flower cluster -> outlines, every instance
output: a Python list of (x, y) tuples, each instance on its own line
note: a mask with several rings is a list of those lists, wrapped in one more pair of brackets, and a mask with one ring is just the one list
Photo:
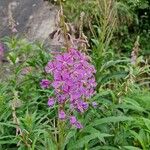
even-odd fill
[[(55, 97), (53, 98), (49, 98), (48, 103), (48, 104), (51, 108), (55, 103), (56, 101), (59, 105), (59, 119), (63, 119), (62, 120), (67, 118), (67, 116), (64, 109), (65, 104), (69, 104), (69, 109), (72, 113), (75, 110), (81, 113), (82, 113), (88, 109), (89, 105), (87, 101), (94, 93), (94, 88), (95, 90), (96, 84), (94, 75), (96, 72), (94, 66), (89, 63), (90, 59), (89, 57), (75, 49), (70, 49), (70, 51), (62, 54), (60, 54), (54, 57), (54, 60), (48, 62), (48, 63), (45, 68), (46, 73), (50, 74), (53, 76), (53, 80), (51, 84), (54, 89), (55, 93)], [(68, 116), (71, 124), (77, 127), (78, 128), (82, 128), (82, 126), (77, 120), (75, 116)], [(49, 82), (45, 80), (41, 82), (41, 87), (45, 88), (49, 86)]]

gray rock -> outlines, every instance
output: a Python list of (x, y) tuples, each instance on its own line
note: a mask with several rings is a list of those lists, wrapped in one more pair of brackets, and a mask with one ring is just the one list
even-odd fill
[[(0, 0), (0, 38), (6, 36), (10, 36), (13, 34), (18, 34), (27, 38), (32, 41), (36, 40), (45, 41), (49, 41), (49, 34), (55, 30), (55, 20), (57, 12), (57, 9), (51, 3), (51, 6), (48, 2), (44, 2), (43, 0)], [(11, 33), (13, 32), (15, 28), (19, 32), (15, 33)]]

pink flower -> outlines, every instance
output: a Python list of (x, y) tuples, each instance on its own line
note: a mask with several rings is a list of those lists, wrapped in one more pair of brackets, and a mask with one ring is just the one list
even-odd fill
[(81, 129), (83, 128), (83, 126), (80, 122), (76, 122), (75, 124), (76, 128)]
[(70, 119), (70, 124), (74, 126), (79, 129), (82, 129), (83, 128), (82, 124), (78, 121), (77, 120), (75, 116), (71, 116)]
[(50, 84), (50, 81), (47, 79), (42, 79), (42, 81), (40, 83), (41, 88), (45, 89), (49, 88)]
[(71, 116), (70, 119), (70, 124), (73, 125), (77, 122), (77, 120), (75, 116)]
[(49, 98), (48, 101), (48, 105), (49, 107), (53, 107), (55, 103), (54, 99), (53, 98)]
[(60, 110), (59, 113), (59, 119), (64, 120), (66, 117), (66, 115), (64, 111), (62, 110)]
[(92, 105), (95, 109), (98, 105), (98, 103), (96, 102), (92, 102)]
[(46, 73), (52, 73), (52, 72), (55, 68), (54, 64), (51, 60), (50, 62), (48, 62), (47, 66), (45, 68)]
[(63, 95), (59, 94), (57, 94), (57, 98), (59, 99), (57, 99), (59, 104), (63, 104), (66, 100), (68, 98), (68, 94), (64, 95), (63, 93)]
[(82, 105), (83, 109), (86, 110), (87, 110), (89, 106), (87, 102), (83, 102)]

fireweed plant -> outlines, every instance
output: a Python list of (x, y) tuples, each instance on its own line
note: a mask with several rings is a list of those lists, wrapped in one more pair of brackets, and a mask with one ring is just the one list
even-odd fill
[[(95, 75), (96, 71), (94, 67), (90, 62), (90, 57), (84, 54), (73, 48), (70, 48), (68, 52), (62, 53), (55, 56), (54, 55), (54, 59), (48, 62), (45, 68), (46, 73), (52, 75), (54, 80), (50, 81), (44, 78), (40, 83), (40, 85), (42, 89), (48, 88), (51, 86), (54, 90), (54, 96), (48, 98), (48, 105), (51, 109), (54, 105), (58, 105), (58, 118), (63, 121), (65, 120), (69, 120), (70, 124), (75, 127), (80, 129), (84, 126), (78, 121), (77, 117), (73, 115), (75, 111), (81, 114), (88, 110), (90, 104), (89, 101), (88, 100), (94, 95), (95, 91), (96, 83), (94, 75)], [(96, 102), (92, 102), (91, 105), (94, 107), (98, 106)]]

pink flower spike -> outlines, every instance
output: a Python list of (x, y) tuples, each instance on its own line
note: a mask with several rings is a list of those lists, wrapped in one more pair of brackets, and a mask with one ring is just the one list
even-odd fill
[(53, 98), (49, 98), (48, 101), (48, 105), (49, 107), (53, 107), (55, 103), (54, 99)]
[[(70, 48), (67, 52), (61, 52), (56, 54), (53, 58), (53, 60), (50, 60), (47, 64), (45, 68), (45, 70), (47, 74), (51, 74), (53, 78), (51, 84), (51, 86), (54, 90), (55, 101), (57, 101), (58, 106), (59, 110), (58, 115), (59, 119), (63, 120), (68, 118), (70, 123), (78, 128), (83, 128), (82, 123), (78, 122), (75, 116), (71, 116), (67, 114), (66, 113), (66, 112), (70, 112), (71, 113), (75, 111), (76, 111), (82, 114), (83, 113), (89, 109), (89, 103), (92, 103), (88, 101), (95, 93), (96, 83), (95, 76), (95, 72), (96, 72), (95, 68), (91, 63), (91, 58), (87, 55), (86, 54), (81, 52), (74, 48)], [(50, 86), (46, 82), (42, 82), (41, 85), (44, 89)], [(53, 102), (51, 100), (49, 106), (53, 106)], [(96, 107), (96, 103), (93, 103), (93, 107)], [(63, 111), (67, 108), (71, 110)], [(63, 107), (65, 109), (62, 109), (62, 105)]]

